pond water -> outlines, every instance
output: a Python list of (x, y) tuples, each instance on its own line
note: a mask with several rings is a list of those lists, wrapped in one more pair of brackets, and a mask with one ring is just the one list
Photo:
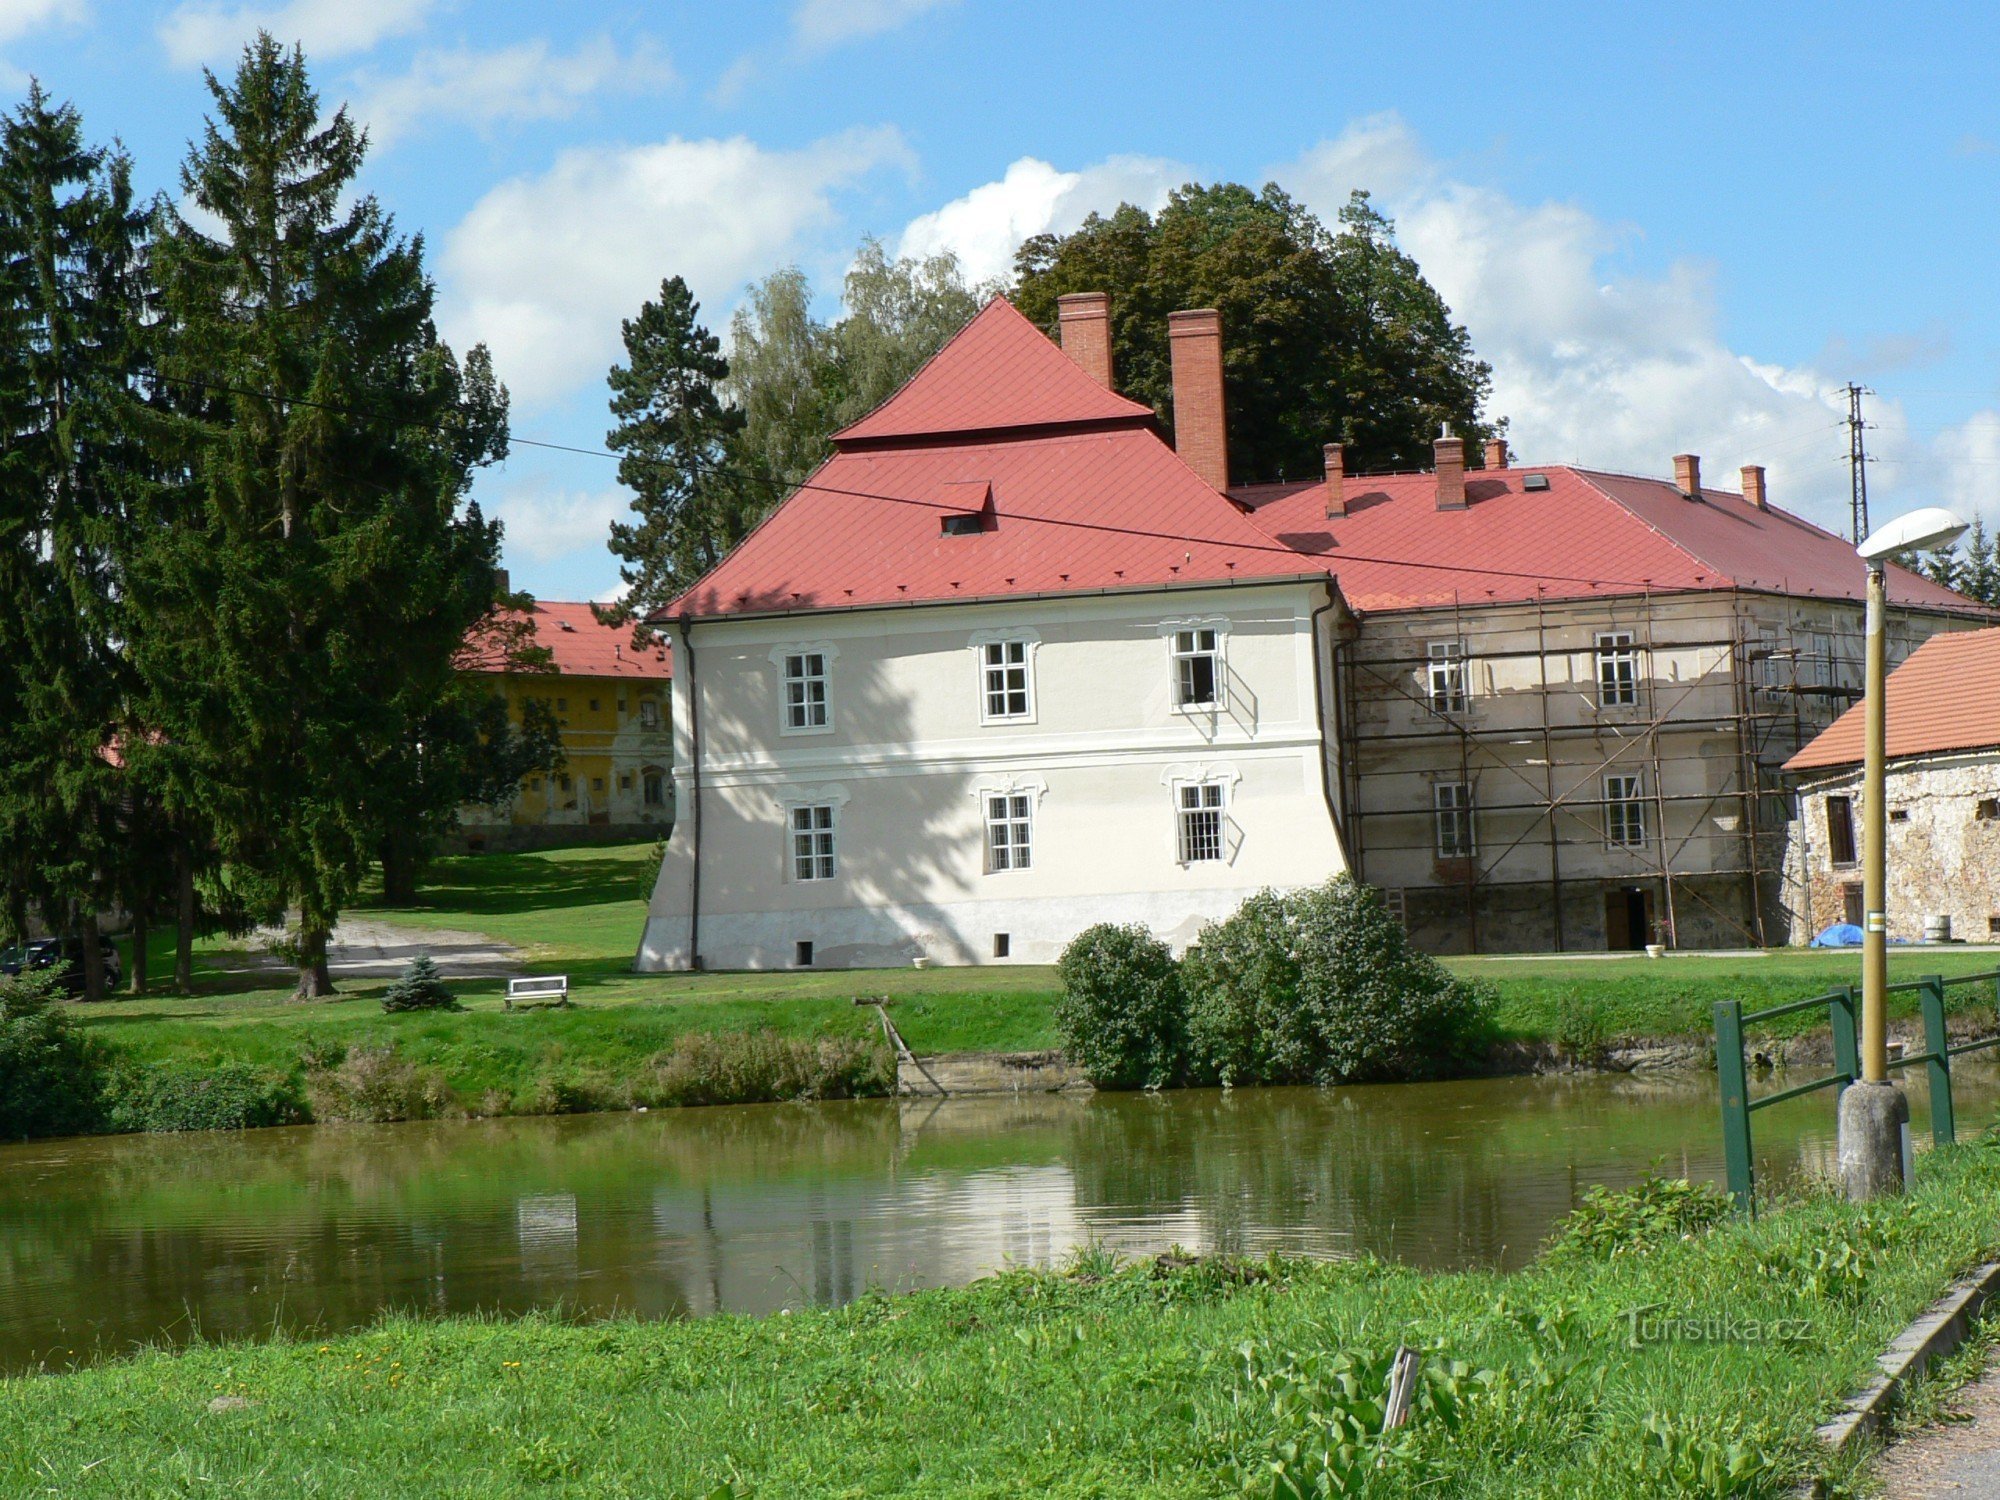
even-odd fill
[[(1348, 1256), (1369, 1253), (1430, 1268), (1520, 1265), (1589, 1185), (1627, 1183), (1650, 1171), (1720, 1178), (1720, 1131), (1712, 1081), (1592, 1075), (1356, 1088), (853, 1103), (654, 1111), (644, 1114), (69, 1140), (0, 1147), (0, 1371), (63, 1367), (151, 1343), (351, 1328), (392, 1309), (433, 1314), (561, 1308), (577, 1315), (675, 1317), (843, 1302), (869, 1289), (960, 1284), (1008, 1264), (1050, 1266), (1091, 1241), (1134, 1255), (1169, 1249)], [(1756, 1115), (1760, 1181), (1833, 1168), (1833, 1099), (1823, 1094)], [(1961, 1134), (1983, 1127), (2000, 1096), (1993, 1070), (1966, 1068), (1957, 1085)]]

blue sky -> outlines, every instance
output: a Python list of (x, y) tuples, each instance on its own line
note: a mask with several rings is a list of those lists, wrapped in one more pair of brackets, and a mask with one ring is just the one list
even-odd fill
[[(1033, 0), (775, 0), (765, 3), (535, 5), (445, 0), (274, 0), (270, 3), (0, 0), (0, 80), (17, 93), (30, 73), (83, 109), (89, 131), (125, 141), (146, 187), (168, 189), (205, 105), (200, 66), (226, 67), (257, 25), (305, 43), (325, 100), (351, 105), (378, 142), (363, 183), (427, 241), (448, 337), (487, 340), (514, 395), (516, 435), (597, 447), (606, 427), (602, 370), (617, 353), (617, 324), (670, 273), (687, 275), (719, 330), (747, 282), (790, 260), (832, 296), (852, 247), (868, 232), (905, 251), (952, 247), (978, 272), (1002, 269), (1019, 238), (1130, 199), (1151, 205), (1187, 177), (1276, 180), (1329, 216), (1353, 186), (1371, 187), (1496, 369), (1495, 405), (1525, 458), (1667, 474), (1675, 451), (1701, 452), (1712, 483), (1764, 461), (1775, 501), (1841, 526), (1847, 485), (1834, 391), (1851, 378), (1872, 386), (1875, 514), (1941, 499), (2000, 516), (2000, 111), (1991, 70), (2000, 24), (1981, 7), (1235, 4), (1048, 4)], [(607, 460), (524, 450), (480, 481), (480, 499), (507, 521), (514, 577), (548, 598), (601, 597), (617, 583), (603, 529), (624, 504)]]

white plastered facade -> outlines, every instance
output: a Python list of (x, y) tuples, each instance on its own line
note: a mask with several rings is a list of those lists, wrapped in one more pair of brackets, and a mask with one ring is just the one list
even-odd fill
[[(697, 621), (676, 637), (674, 727), (677, 818), (636, 960), (640, 970), (786, 968), (808, 959), (813, 968), (1052, 961), (1074, 934), (1099, 921), (1141, 922), (1179, 949), (1257, 889), (1315, 884), (1347, 869), (1333, 800), (1342, 781), (1323, 727), (1339, 602), (1325, 580)], [(829, 722), (820, 733), (787, 732), (783, 714), (785, 657), (806, 650), (825, 659)], [(1221, 660), (1215, 708), (1176, 706), (1176, 632), (1213, 629)], [(1031, 689), (1026, 713), (994, 715), (985, 694), (986, 647), (1006, 640), (1024, 643)], [(1221, 787), (1221, 858), (1189, 859), (1179, 811), (1184, 786)], [(994, 797), (1025, 798), (1030, 808), (1027, 868), (996, 868), (986, 821)], [(831, 809), (835, 872), (803, 880), (792, 815), (798, 808)]]

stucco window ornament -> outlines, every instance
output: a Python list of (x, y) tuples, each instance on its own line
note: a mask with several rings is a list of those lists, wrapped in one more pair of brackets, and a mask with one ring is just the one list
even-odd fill
[(1206, 617), (1163, 621), (1159, 627), (1170, 651), (1170, 683), (1174, 710), (1187, 713), (1212, 713), (1222, 708), (1226, 692), (1226, 641), (1230, 623), (1226, 617)]
[(985, 873), (994, 874), (1033, 868), (1035, 835), (1034, 826), (1036, 809), (1047, 785), (1040, 777), (1023, 777), (1003, 781), (985, 780), (974, 790), (980, 804), (984, 843)]
[(970, 641), (977, 663), (981, 722), (985, 724), (1004, 723), (1032, 723), (1036, 717), (1035, 660), (1040, 640), (1033, 630), (1018, 629), (975, 634)]
[(832, 733), (834, 714), (831, 686), (833, 664), (839, 655), (838, 648), (824, 641), (779, 646), (770, 652), (770, 659), (778, 672), (780, 699), (780, 731), (784, 736)]

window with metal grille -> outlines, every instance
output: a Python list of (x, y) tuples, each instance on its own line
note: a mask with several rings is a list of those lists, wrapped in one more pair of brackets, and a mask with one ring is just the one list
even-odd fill
[(1471, 858), (1475, 855), (1473, 787), (1465, 783), (1436, 783), (1434, 787), (1435, 847), (1438, 859), (1456, 859)]
[(1638, 702), (1638, 656), (1633, 633), (1629, 631), (1599, 633), (1596, 638), (1596, 662), (1600, 707), (1635, 706)]
[(1024, 794), (993, 794), (986, 798), (987, 857), (989, 872), (1026, 869), (1032, 865), (1032, 797)]
[(1185, 863), (1220, 861), (1224, 858), (1223, 815), (1226, 790), (1220, 781), (1182, 785), (1178, 790), (1178, 842), (1180, 862)]
[(1830, 796), (1825, 799), (1826, 818), (1831, 862), (1837, 865), (1855, 863), (1857, 858), (1854, 827), (1852, 798), (1845, 796)]
[(836, 871), (834, 808), (829, 803), (795, 806), (791, 811), (791, 834), (794, 878), (800, 881), (825, 880), (833, 878)]
[(828, 674), (826, 656), (819, 652), (788, 653), (784, 658), (784, 695), (785, 727), (795, 731), (827, 728), (829, 724)]
[(982, 648), (984, 711), (985, 720), (1027, 719), (1032, 714), (1032, 689), (1029, 658), (1029, 643), (1023, 639), (987, 642)]
[(639, 704), (639, 717), (642, 730), (652, 731), (659, 729), (659, 703), (651, 698), (642, 698)]
[(1438, 713), (1463, 712), (1467, 707), (1467, 674), (1465, 645), (1460, 641), (1431, 642), (1428, 647), (1428, 697), (1431, 710)]
[(1175, 702), (1177, 707), (1209, 707), (1218, 703), (1221, 666), (1218, 633), (1214, 628), (1195, 628), (1177, 631), (1174, 638), (1174, 672)]
[(1647, 843), (1646, 806), (1642, 796), (1641, 779), (1638, 775), (1608, 775), (1604, 779), (1606, 841), (1613, 846), (1637, 847)]

